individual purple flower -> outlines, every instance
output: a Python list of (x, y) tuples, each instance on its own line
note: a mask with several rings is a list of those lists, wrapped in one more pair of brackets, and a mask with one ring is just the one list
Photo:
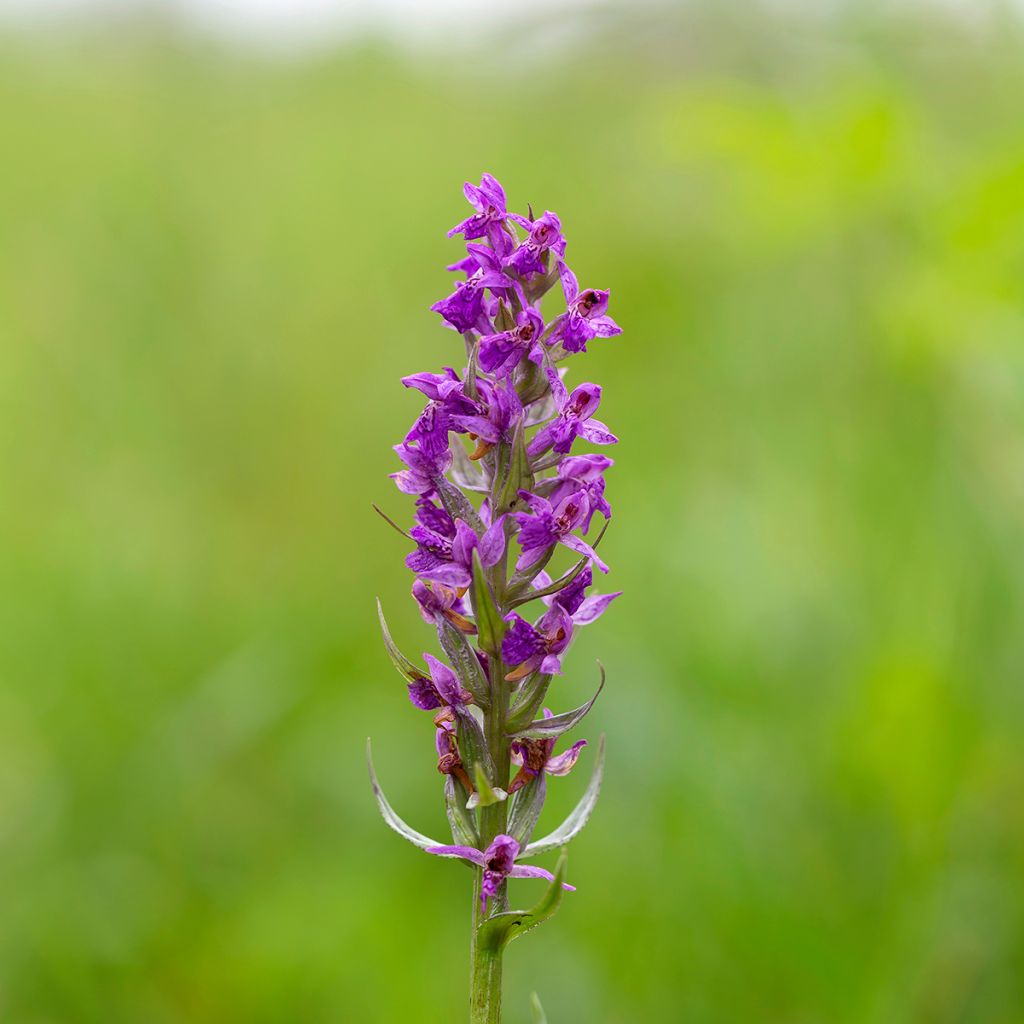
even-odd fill
[(539, 340), (544, 330), (544, 321), (538, 311), (528, 306), (517, 314), (515, 328), (481, 338), (479, 350), (479, 362), (482, 369), (500, 378), (513, 372), (525, 356), (538, 364), (544, 360)]
[[(579, 740), (568, 750), (558, 755), (552, 755), (557, 742), (557, 738), (535, 739), (516, 739), (511, 746), (511, 759), (513, 764), (519, 766), (519, 771), (509, 784), (508, 791), (509, 797), (533, 779), (543, 775), (564, 776), (568, 774), (577, 762), (580, 752), (587, 744), (587, 740)], [(545, 708), (543, 714), (544, 719), (553, 717), (552, 710)]]
[(447, 368), (443, 374), (421, 373), (402, 378), (402, 383), (425, 394), (430, 400), (406, 436), (406, 443), (417, 443), (421, 451), (429, 457), (439, 457), (449, 446), (448, 434), (450, 430), (459, 431), (458, 414), (474, 412), (475, 404), (463, 392), (464, 384), (452, 368)]
[(568, 454), (575, 439), (579, 436), (592, 443), (603, 445), (617, 443), (617, 439), (602, 422), (593, 418), (601, 400), (601, 387), (595, 384), (585, 383), (577, 386), (570, 395), (557, 372), (550, 368), (547, 372), (551, 390), (558, 412), (555, 418), (535, 435), (527, 449), (529, 455), (534, 458), (552, 448), (559, 454)]
[(417, 578), (412, 585), (412, 595), (417, 602), (422, 618), (429, 624), (437, 625), (442, 617), (446, 619), (462, 632), (471, 635), (477, 632), (475, 625), (466, 617), (467, 610), (463, 601), (464, 589), (449, 587), (436, 581), (425, 581)]
[(621, 333), (621, 327), (606, 313), (610, 293), (606, 290), (586, 289), (581, 292), (575, 275), (564, 263), (560, 261), (559, 272), (568, 310), (557, 319), (547, 340), (552, 345), (560, 341), (566, 351), (575, 353), (585, 351), (587, 342), (596, 337), (611, 337)]
[(537, 563), (557, 544), (561, 544), (580, 555), (587, 557), (603, 572), (608, 572), (608, 567), (599, 557), (593, 547), (572, 533), (589, 517), (589, 503), (585, 489), (569, 495), (554, 506), (546, 499), (522, 490), (518, 496), (528, 503), (533, 513), (512, 513), (512, 517), (520, 526), (518, 538), (522, 552), (516, 564), (516, 570), (522, 571)]
[(450, 668), (428, 653), (423, 653), (431, 675), (408, 683), (409, 698), (416, 707), (422, 710), (432, 710), (442, 707), (462, 707), (472, 700), (472, 695), (461, 687), (458, 678)]
[(472, 551), (478, 548), (481, 562), (486, 567), (492, 567), (501, 557), (505, 549), (504, 515), (486, 528), (481, 537), (464, 521), (453, 519), (446, 511), (427, 499), (421, 498), (417, 501), (416, 524), (410, 531), (410, 536), (417, 544), (417, 549), (406, 557), (406, 566), (422, 578), (457, 588), (468, 587), (472, 580)]
[(502, 186), (491, 174), (483, 173), (480, 186), (465, 182), (463, 190), (466, 198), (477, 212), (448, 231), (448, 238), (461, 234), (468, 241), (486, 236), (494, 249), (499, 251), (510, 243), (506, 225), (508, 217), (505, 192)]
[(581, 490), (586, 492), (589, 504), (589, 511), (581, 529), (584, 534), (588, 533), (593, 513), (598, 510), (608, 521), (612, 515), (612, 510), (604, 495), (606, 485), (603, 473), (615, 463), (611, 458), (600, 454), (584, 454), (565, 458), (559, 463), (553, 485), (546, 495), (552, 503), (556, 503), (572, 493)]
[(481, 334), (491, 333), (493, 329), (488, 319), (486, 302), (485, 289), (489, 288), (499, 296), (505, 296), (514, 283), (502, 273), (500, 257), (489, 247), (470, 243), (466, 249), (471, 255), (448, 268), (454, 270), (463, 270), (467, 275), (467, 280), (456, 284), (455, 292), (429, 307), (459, 331), (479, 330)]
[[(464, 859), (482, 868), (481, 901), (485, 912), (488, 899), (495, 897), (507, 878), (542, 878), (548, 881), (554, 881), (554, 874), (540, 867), (514, 864), (520, 852), (519, 843), (509, 835), (499, 834), (491, 843), (484, 852), (472, 847), (455, 845), (427, 847), (426, 852), (439, 856)], [(562, 887), (568, 891), (575, 891), (575, 887), (563, 882)]]
[(511, 441), (515, 426), (522, 414), (522, 406), (517, 393), (510, 384), (502, 386), (479, 376), (476, 381), (478, 401), (474, 402), (471, 410), (451, 417), (453, 428), (468, 433), (470, 438), (478, 441), (476, 450), (468, 456), (470, 460), (475, 461), (483, 457), (489, 450), (502, 441)]
[(514, 612), (505, 617), (512, 625), (506, 632), (502, 642), (502, 658), (506, 663), (517, 667), (506, 675), (506, 681), (515, 682), (538, 670), (545, 674), (561, 674), (561, 656), (571, 643), (573, 626), (571, 615), (558, 605), (545, 613), (534, 627)]
[(407, 468), (403, 470), (389, 475), (394, 481), (401, 492), (414, 495), (429, 496), (435, 492), (437, 479), (445, 473), (452, 463), (452, 454), (448, 448), (438, 452), (424, 451), (407, 443), (394, 445), (394, 450)]
[(547, 267), (543, 261), (543, 256), (550, 250), (560, 258), (564, 257), (566, 242), (561, 232), (561, 223), (556, 214), (547, 210), (541, 217), (532, 221), (519, 215), (511, 214), (511, 218), (528, 231), (528, 236), (504, 262), (504, 266), (524, 277), (537, 273), (546, 273)]

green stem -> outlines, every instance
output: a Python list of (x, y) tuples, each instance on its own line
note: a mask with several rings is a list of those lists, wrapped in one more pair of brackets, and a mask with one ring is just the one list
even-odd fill
[[(477, 870), (474, 881), (471, 947), (470, 1024), (501, 1024), (502, 950), (478, 942), (479, 929), (486, 917), (481, 898), (482, 871)], [(506, 734), (510, 700), (510, 685), (505, 681), (506, 667), (501, 658), (499, 637), (495, 649), (487, 651), (490, 669), (490, 706), (484, 715), (484, 733), (495, 767), (494, 786), (507, 790), (510, 778), (510, 742)], [(497, 836), (506, 832), (508, 825), (508, 801), (501, 801), (480, 809), (480, 828), (481, 846), (485, 849)], [(507, 589), (508, 572), (507, 553), (490, 572), (489, 579), (500, 619)], [(503, 885), (489, 903), (490, 914), (508, 910), (507, 886)], [(496, 463), (507, 465), (512, 453), (505, 444)], [(495, 499), (492, 492), (492, 508)]]
[(501, 1016), (502, 981), (502, 951), (487, 947), (477, 941), (478, 929), (484, 918), (480, 896), (481, 874), (477, 871), (473, 894), (473, 924), (471, 948), (470, 1024), (500, 1024)]

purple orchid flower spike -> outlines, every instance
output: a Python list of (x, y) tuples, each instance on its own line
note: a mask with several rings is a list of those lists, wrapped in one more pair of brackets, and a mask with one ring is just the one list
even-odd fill
[[(547, 777), (569, 774), (587, 741), (568, 742), (558, 754), (555, 745), (589, 713), (605, 680), (587, 703), (557, 715), (542, 707), (579, 628), (597, 620), (620, 593), (593, 593), (594, 574), (609, 569), (586, 539), (595, 511), (611, 519), (605, 476), (613, 460), (600, 454), (571, 454), (576, 441), (607, 446), (618, 440), (597, 418), (603, 389), (590, 381), (566, 386), (567, 354), (585, 352), (589, 340), (620, 333), (608, 312), (608, 291), (581, 288), (565, 262), (566, 242), (558, 215), (510, 212), (502, 185), (486, 173), (478, 184), (466, 183), (464, 193), (474, 212), (449, 231), (466, 245), (464, 253), (446, 269), (459, 275), (453, 291), (431, 307), (460, 335), (440, 371), (405, 375), (401, 383), (425, 396), (425, 407), (395, 451), (403, 465), (391, 475), (399, 491), (416, 499), (411, 529), (395, 528), (416, 545), (404, 560), (414, 575), (410, 590), (421, 618), (433, 627), (444, 661), (430, 653), (411, 661), (400, 649), (377, 602), (385, 648), (415, 707), (429, 713), (452, 845), (444, 845), (407, 825), (384, 796), (367, 748), (370, 783), (385, 822), (408, 842), (439, 857), (460, 858), (474, 868), (479, 899), (472, 908), (471, 1024), (500, 1024), (501, 959), (507, 942), (551, 917), (561, 900), (566, 868), (564, 851), (554, 872), (519, 863), (564, 846), (583, 829), (597, 800), (603, 772), (603, 736), (586, 789), (567, 818), (539, 839), (532, 838), (544, 812)], [(546, 879), (551, 886), (531, 910), (509, 910), (505, 882), (520, 877)], [(555, 582), (544, 569), (561, 545), (580, 562)], [(566, 302), (563, 310), (548, 310), (557, 273)], [(538, 599), (542, 609), (527, 621), (516, 610)]]
[(528, 569), (549, 553), (556, 544), (561, 544), (580, 555), (587, 557), (603, 572), (608, 572), (608, 568), (591, 545), (572, 533), (589, 518), (589, 503), (585, 489), (569, 495), (554, 506), (546, 499), (525, 491), (519, 491), (519, 497), (530, 506), (532, 513), (512, 513), (512, 517), (520, 526), (518, 538), (522, 552), (515, 567), (519, 571)]
[(538, 311), (528, 306), (517, 314), (515, 328), (480, 338), (479, 361), (482, 369), (501, 378), (513, 373), (525, 356), (538, 365), (543, 361), (543, 350), (539, 341), (544, 329), (544, 321)]
[(606, 290), (585, 289), (581, 293), (575, 274), (563, 263), (559, 263), (559, 273), (567, 305), (567, 312), (558, 318), (548, 338), (549, 345), (560, 341), (567, 352), (586, 352), (586, 343), (596, 337), (611, 337), (621, 333), (621, 327), (606, 313), (610, 293)]
[(463, 707), (472, 700), (472, 695), (461, 687), (458, 678), (450, 668), (428, 653), (423, 653), (430, 672), (429, 678), (425, 677), (408, 683), (409, 700), (420, 710), (434, 710), (441, 707)]
[(448, 231), (449, 238), (461, 233), (466, 241), (486, 237), (494, 249), (500, 251), (502, 247), (509, 244), (509, 237), (507, 227), (508, 212), (506, 206), (506, 197), (503, 187), (491, 174), (483, 173), (479, 187), (467, 181), (463, 189), (465, 197), (477, 212)]
[(604, 445), (617, 443), (617, 439), (602, 422), (592, 418), (600, 404), (602, 389), (596, 384), (587, 383), (577, 386), (570, 395), (557, 372), (549, 367), (547, 374), (558, 412), (556, 417), (536, 434), (527, 449), (530, 457), (536, 457), (551, 449), (560, 454), (568, 454), (576, 438), (580, 436), (594, 444)]
[(539, 273), (546, 273), (547, 268), (543, 260), (545, 254), (551, 250), (561, 260), (565, 253), (566, 242), (561, 232), (561, 223), (557, 215), (549, 210), (540, 217), (533, 221), (516, 214), (510, 215), (513, 220), (528, 231), (528, 237), (504, 262), (504, 266), (524, 277)]
[[(530, 780), (542, 775), (563, 776), (568, 775), (577, 762), (581, 751), (587, 744), (587, 740), (579, 740), (568, 750), (558, 755), (552, 755), (557, 742), (557, 738), (533, 739), (514, 740), (511, 749), (511, 757), (513, 764), (519, 766), (519, 771), (509, 786), (508, 792), (510, 796), (527, 784)], [(543, 714), (545, 720), (555, 717), (550, 709), (545, 708)]]
[(477, 549), (482, 563), (486, 568), (495, 565), (505, 551), (504, 516), (499, 517), (479, 537), (464, 520), (455, 520), (444, 510), (429, 500), (422, 498), (417, 501), (416, 524), (410, 531), (410, 537), (417, 542), (417, 549), (406, 557), (406, 566), (424, 579), (457, 589), (468, 587), (472, 580), (472, 554)]
[[(553, 883), (555, 876), (543, 868), (515, 864), (520, 852), (519, 843), (509, 835), (499, 834), (484, 851), (461, 845), (427, 847), (426, 852), (439, 856), (464, 859), (484, 869), (481, 890), (482, 907), (485, 913), (487, 900), (496, 896), (507, 878), (541, 878)], [(575, 887), (563, 882), (562, 887), (568, 891), (575, 891)]]

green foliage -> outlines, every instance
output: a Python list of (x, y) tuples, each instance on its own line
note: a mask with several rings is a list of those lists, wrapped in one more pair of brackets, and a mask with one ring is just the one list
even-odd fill
[[(372, 600), (379, 592), (397, 643), (413, 660), (438, 646), (408, 595), (407, 542), (381, 525), (370, 501), (407, 528), (410, 508), (385, 475), (400, 468), (391, 451), (421, 406), (397, 376), (461, 362), (460, 341), (427, 308), (448, 289), (458, 248), (443, 232), (465, 214), (459, 184), (490, 169), (515, 201), (559, 212), (582, 286), (609, 287), (623, 337), (596, 343), (568, 379), (604, 385), (600, 416), (623, 440), (608, 478), (616, 522), (601, 544), (624, 596), (579, 640), (545, 700), (558, 712), (587, 700), (596, 656), (612, 680), (579, 732), (609, 734), (609, 765), (599, 808), (572, 848), (572, 884), (555, 923), (507, 952), (506, 1005), (513, 1024), (537, 988), (553, 1021), (731, 1024), (1008, 1024), (1024, 1019), (1024, 701), (1024, 481), (1024, 42), (1015, 16), (994, 23), (973, 3), (968, 26), (908, 4), (857, 4), (795, 24), (725, 0), (670, 17), (634, 3), (535, 40), (522, 25), (463, 62), (459, 53), (399, 55), (375, 44), (285, 62), (243, 57), (156, 33), (2, 46), (0, 208), (0, 1019), (16, 1024), (450, 1023), (462, 1011), (470, 873), (415, 851), (382, 828), (361, 757), (368, 731), (395, 806), (443, 842), (448, 830), (429, 717), (411, 707), (380, 643)], [(541, 836), (575, 807), (587, 781), (552, 778)], [(511, 882), (512, 905), (534, 898), (536, 882)]]

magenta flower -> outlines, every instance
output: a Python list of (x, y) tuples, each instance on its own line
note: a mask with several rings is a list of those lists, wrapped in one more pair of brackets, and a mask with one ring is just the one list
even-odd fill
[(486, 372), (493, 373), (499, 378), (511, 374), (520, 364), (524, 356), (539, 364), (543, 361), (543, 351), (539, 341), (544, 329), (544, 322), (539, 312), (528, 306), (516, 316), (516, 327), (510, 330), (485, 336), (480, 340), (479, 359), (481, 368)]
[[(552, 755), (557, 742), (556, 738), (544, 739), (518, 739), (511, 745), (511, 758), (513, 763), (519, 767), (519, 771), (510, 784), (508, 790), (510, 796), (532, 779), (542, 775), (561, 776), (568, 775), (577, 762), (580, 752), (587, 744), (587, 740), (579, 740), (568, 750), (559, 755)], [(553, 713), (545, 707), (543, 714), (544, 720), (553, 717)]]
[(591, 545), (572, 533), (588, 519), (590, 511), (586, 490), (580, 490), (561, 500), (557, 506), (553, 506), (548, 500), (525, 491), (519, 491), (519, 497), (528, 503), (532, 513), (512, 513), (512, 518), (520, 525), (518, 539), (522, 552), (516, 564), (516, 570), (524, 570), (537, 563), (557, 544), (561, 544), (580, 555), (587, 557), (603, 572), (607, 572), (608, 568)]
[(472, 555), (474, 548), (479, 550), (481, 563), (487, 568), (496, 564), (505, 550), (504, 515), (486, 528), (480, 537), (464, 520), (454, 520), (446, 511), (427, 499), (421, 498), (417, 501), (416, 524), (410, 531), (410, 536), (417, 544), (417, 549), (406, 557), (406, 566), (423, 579), (431, 580), (449, 587), (462, 588), (468, 587), (472, 580)]
[(515, 214), (509, 216), (528, 231), (527, 239), (508, 257), (504, 261), (504, 266), (524, 277), (548, 271), (542, 257), (550, 250), (560, 259), (564, 257), (566, 242), (561, 232), (561, 224), (557, 215), (548, 210), (540, 217), (533, 221)]
[(535, 435), (527, 449), (530, 457), (536, 457), (551, 449), (560, 454), (568, 454), (576, 438), (580, 436), (591, 443), (603, 445), (617, 443), (617, 439), (602, 422), (592, 417), (600, 405), (602, 389), (597, 384), (585, 383), (578, 386), (569, 395), (557, 372), (549, 367), (547, 374), (557, 410), (557, 416)]
[(450, 449), (434, 452), (424, 451), (407, 443), (395, 445), (393, 449), (407, 468), (405, 470), (390, 474), (390, 478), (394, 480), (400, 491), (412, 495), (429, 496), (435, 492), (438, 478), (444, 474), (451, 465), (452, 459)]
[(477, 330), (482, 334), (492, 333), (492, 327), (488, 318), (488, 307), (485, 291), (490, 289), (503, 297), (514, 284), (503, 274), (499, 255), (492, 249), (485, 246), (472, 244), (467, 246), (470, 256), (449, 268), (467, 273), (467, 280), (456, 284), (455, 292), (431, 306), (431, 310), (439, 313), (452, 327), (461, 332)]
[[(502, 834), (497, 836), (485, 851), (461, 845), (427, 847), (426, 852), (439, 856), (458, 858), (467, 860), (483, 869), (481, 899), (485, 912), (487, 900), (496, 896), (501, 886), (507, 878), (541, 878), (554, 882), (554, 874), (540, 867), (514, 864), (520, 852), (519, 843), (509, 835)], [(575, 887), (563, 882), (563, 888), (569, 891), (575, 891)]]
[(417, 578), (412, 585), (412, 595), (416, 601), (423, 619), (429, 624), (437, 625), (442, 617), (447, 619), (461, 631), (468, 634), (474, 634), (477, 628), (466, 618), (467, 612), (462, 596), (464, 592), (463, 588), (452, 588), (436, 581), (425, 581)]
[(483, 173), (479, 187), (467, 181), (463, 189), (465, 197), (477, 212), (448, 231), (448, 238), (461, 234), (468, 241), (486, 236), (494, 249), (500, 251), (508, 242), (506, 197), (503, 187), (491, 174)]
[(602, 474), (615, 463), (611, 458), (597, 453), (566, 457), (559, 463), (555, 482), (546, 496), (554, 505), (571, 494), (581, 490), (586, 492), (589, 505), (589, 511), (581, 529), (584, 534), (588, 533), (593, 513), (598, 510), (608, 521), (612, 516), (612, 510), (604, 496), (606, 483)]
[(458, 678), (450, 668), (428, 653), (424, 653), (424, 658), (428, 666), (430, 675), (408, 683), (409, 698), (416, 707), (422, 710), (432, 710), (442, 707), (462, 707), (472, 700), (472, 695), (461, 687)]
[[(531, 625), (514, 612), (505, 617), (512, 625), (502, 641), (502, 657), (506, 663), (517, 667), (505, 676), (508, 681), (516, 681), (536, 671), (546, 674), (561, 674), (561, 658), (570, 645), (575, 627), (590, 624), (600, 617), (611, 603), (621, 592), (585, 597), (585, 591), (592, 581), (592, 573), (588, 565), (571, 583), (558, 593), (542, 598), (548, 609), (535, 624)], [(545, 587), (552, 581), (544, 573), (535, 581)]]
[(611, 337), (621, 333), (621, 328), (607, 313), (610, 292), (606, 290), (585, 289), (581, 293), (575, 274), (563, 263), (559, 263), (559, 272), (568, 310), (556, 320), (547, 342), (552, 345), (560, 341), (567, 352), (586, 352), (586, 343), (596, 337)]

